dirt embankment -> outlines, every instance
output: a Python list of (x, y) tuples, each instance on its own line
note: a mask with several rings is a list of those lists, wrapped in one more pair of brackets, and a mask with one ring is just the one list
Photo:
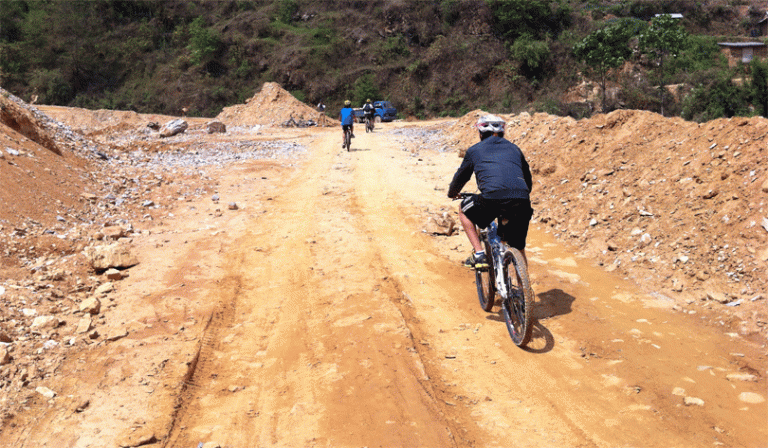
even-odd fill
[(314, 120), (318, 126), (332, 126), (338, 124), (338, 121), (333, 119), (298, 100), (276, 83), (265, 83), (259, 92), (250, 99), (245, 104), (226, 107), (216, 118), (228, 125), (242, 126), (247, 125), (255, 125), (278, 126), (292, 118), (296, 120)]

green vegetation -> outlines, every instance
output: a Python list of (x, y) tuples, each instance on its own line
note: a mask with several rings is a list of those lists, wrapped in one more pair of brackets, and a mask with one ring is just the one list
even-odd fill
[(652, 62), (658, 62), (659, 67), (658, 72), (658, 81), (661, 98), (661, 114), (664, 115), (664, 106), (663, 93), (665, 90), (664, 62), (666, 57), (676, 58), (677, 54), (682, 50), (688, 37), (687, 33), (683, 30), (678, 22), (669, 15), (665, 14), (656, 17), (652, 20), (650, 26), (639, 34), (639, 48), (641, 53), (649, 57)]
[[(657, 2), (649, 0), (439, 0), (431, 2), (396, 2), (381, 0), (346, 2), (215, 0), (1, 0), (0, 5), (0, 86), (29, 101), (36, 96), (40, 103), (176, 114), (184, 107), (192, 114), (215, 115), (224, 107), (247, 100), (267, 81), (277, 82), (301, 100), (313, 105), (322, 100), (332, 108), (348, 97), (358, 103), (367, 98), (391, 100), (406, 117), (458, 116), (478, 107), (504, 112), (543, 111), (581, 118), (595, 111), (624, 107), (652, 110), (699, 120), (738, 114), (768, 114), (766, 66), (758, 62), (730, 70), (716, 42), (745, 39), (765, 13), (764, 6), (754, 1), (745, 16), (715, 0)], [(602, 107), (594, 105), (588, 86), (599, 82)], [(683, 13), (683, 21), (655, 14)]]
[(606, 88), (609, 72), (623, 64), (633, 53), (629, 45), (629, 40), (634, 36), (644, 27), (644, 23), (628, 19), (622, 19), (602, 28), (596, 30), (588, 35), (574, 46), (574, 54), (577, 59), (585, 64), (594, 75), (598, 77), (603, 94), (602, 109), (606, 111)]

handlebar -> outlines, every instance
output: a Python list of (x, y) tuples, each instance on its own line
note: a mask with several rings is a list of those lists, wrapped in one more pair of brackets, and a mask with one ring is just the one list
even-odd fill
[(474, 196), (476, 194), (472, 193), (465, 192), (461, 192), (455, 197), (451, 199), (455, 201), (458, 200), (462, 200), (468, 197)]

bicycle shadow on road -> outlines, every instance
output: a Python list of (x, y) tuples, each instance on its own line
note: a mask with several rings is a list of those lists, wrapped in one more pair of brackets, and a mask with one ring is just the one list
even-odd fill
[(533, 353), (545, 353), (551, 351), (554, 346), (554, 337), (550, 331), (540, 321), (555, 316), (569, 314), (572, 310), (572, 304), (576, 298), (560, 289), (553, 289), (538, 294), (537, 298), (533, 311), (533, 323), (532, 336), (531, 340), (524, 350)]
[(570, 313), (572, 310), (572, 305), (576, 298), (560, 289), (551, 289), (551, 290), (537, 294), (537, 299), (534, 308), (534, 312), (533, 316), (536, 320), (549, 318)]
[(360, 152), (371, 151), (371, 149), (365, 148), (359, 148), (351, 147), (348, 152)]
[[(532, 353), (545, 353), (551, 351), (554, 346), (554, 337), (550, 331), (543, 325), (541, 321), (555, 316), (567, 314), (572, 311), (572, 304), (576, 298), (560, 289), (552, 289), (538, 294), (533, 309), (533, 321), (532, 338), (528, 345), (522, 349)], [(499, 309), (498, 314), (491, 314), (487, 316), (487, 319), (504, 323), (504, 319)]]

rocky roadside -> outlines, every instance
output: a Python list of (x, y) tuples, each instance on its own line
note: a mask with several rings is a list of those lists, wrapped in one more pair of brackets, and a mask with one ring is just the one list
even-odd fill
[[(116, 284), (131, 274), (131, 267), (141, 262), (130, 251), (137, 240), (151, 235), (156, 223), (173, 215), (174, 206), (204, 195), (216, 200), (216, 179), (209, 175), (210, 171), (248, 160), (299, 158), (307, 151), (304, 147), (292, 142), (257, 139), (258, 128), (232, 128), (227, 135), (210, 135), (201, 128), (160, 141), (157, 133), (142, 126), (114, 139), (108, 144), (85, 137), (27, 106), (51, 133), (60, 147), (93, 161), (93, 170), (86, 173), (88, 190), (79, 193), (83, 207), (57, 216), (54, 224), (45, 224), (31, 217), (17, 223), (0, 222), (0, 246), (3, 258), (0, 270), (0, 405), (4, 411), (0, 421), (5, 421), (35, 393), (47, 399), (58, 393), (42, 385), (60, 373), (56, 368), (66, 359), (89, 347), (111, 343), (127, 336), (132, 329), (109, 324), (110, 310), (117, 306), (111, 294)], [(19, 156), (10, 153), (4, 156), (6, 163)]]

